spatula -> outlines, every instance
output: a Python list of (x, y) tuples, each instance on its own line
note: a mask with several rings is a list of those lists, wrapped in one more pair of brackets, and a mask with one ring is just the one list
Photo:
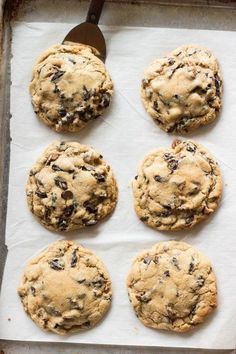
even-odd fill
[(71, 30), (66, 36), (63, 41), (63, 43), (68, 42), (74, 42), (89, 45), (97, 49), (99, 53), (99, 57), (104, 63), (106, 58), (106, 46), (104, 37), (102, 33), (97, 24), (98, 24), (103, 6), (105, 0), (91, 0), (89, 8), (87, 15), (86, 21), (78, 25)]

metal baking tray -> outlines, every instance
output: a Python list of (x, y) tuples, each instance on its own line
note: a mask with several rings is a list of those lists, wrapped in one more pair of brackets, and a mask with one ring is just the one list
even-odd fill
[[(108, 0), (104, 8), (100, 23), (106, 25), (148, 26), (155, 27), (166, 27), (227, 30), (236, 31), (236, 26), (235, 16), (236, 14), (236, 0), (198, 0), (194, 1), (188, 0), (135, 0), (131, 1), (125, 0)], [(10, 133), (9, 124), (11, 116), (10, 113), (10, 95), (11, 75), (10, 70), (11, 48), (11, 22), (15, 20), (36, 21), (56, 21), (58, 17), (62, 14), (65, 7), (65, 1), (61, 0), (0, 0), (0, 113), (0, 288), (7, 252), (7, 248), (5, 245), (5, 228), (7, 204), (9, 163), (10, 151)], [(78, 22), (76, 9), (81, 8), (82, 19), (85, 15), (85, 12), (88, 6), (88, 1), (74, 0), (66, 0), (66, 7), (67, 10), (64, 15), (65, 21), (74, 23)], [(12, 347), (12, 353), (21, 354)], [(194, 22), (191, 18), (192, 13), (194, 13)], [(0, 353), (2, 350), (0, 341)], [(84, 348), (84, 353), (86, 353), (86, 348)], [(33, 348), (30, 352), (34, 353)]]

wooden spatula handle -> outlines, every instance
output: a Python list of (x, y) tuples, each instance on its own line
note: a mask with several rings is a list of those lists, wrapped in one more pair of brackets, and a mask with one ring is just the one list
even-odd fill
[(86, 21), (87, 22), (95, 24), (98, 24), (102, 10), (105, 0), (91, 0), (90, 5), (87, 16)]

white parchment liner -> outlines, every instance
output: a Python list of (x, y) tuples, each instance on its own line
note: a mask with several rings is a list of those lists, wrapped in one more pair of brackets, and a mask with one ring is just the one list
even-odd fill
[[(12, 81), (11, 92), (11, 135), (12, 139), (6, 238), (9, 251), (5, 269), (0, 302), (0, 338), (4, 339), (38, 341), (151, 346), (234, 349), (236, 341), (235, 321), (236, 313), (236, 261), (235, 257), (236, 245), (236, 132), (236, 52), (235, 47), (236, 33), (225, 31), (214, 31), (178, 29), (152, 28), (103, 27), (107, 43), (108, 54), (106, 64), (114, 82), (115, 92), (112, 104), (104, 116), (79, 133), (73, 134), (59, 135), (38, 121), (31, 107), (28, 86), (31, 76), (31, 70), (37, 56), (46, 48), (61, 41), (73, 25), (58, 23), (27, 23), (19, 22), (14, 24), (13, 29), (11, 72)], [(113, 301), (111, 309), (105, 319), (94, 329), (66, 337), (62, 337), (42, 331), (29, 319), (24, 312), (16, 291), (23, 269), (28, 260), (49, 244), (65, 236), (46, 231), (35, 219), (27, 209), (25, 194), (25, 185), (29, 169), (48, 144), (55, 140), (73, 140), (91, 145), (100, 152), (111, 165), (117, 178), (119, 186), (119, 200), (116, 210), (109, 219), (87, 230), (76, 232), (67, 236), (96, 252), (103, 259), (109, 270), (113, 284)], [(190, 232), (166, 233), (157, 232), (142, 224), (137, 218), (133, 209), (131, 182), (136, 173), (138, 163), (150, 150), (163, 146), (169, 146), (174, 138), (159, 129), (145, 111), (140, 100), (140, 82), (144, 68), (154, 59), (163, 55), (181, 44), (197, 43), (210, 48), (219, 60), (224, 80), (223, 108), (220, 117), (215, 123), (192, 134), (190, 138), (204, 144), (219, 161), (224, 180), (224, 192), (220, 208), (208, 221), (194, 228)], [(212, 262), (217, 276), (219, 297), (218, 309), (198, 329), (186, 334), (178, 334), (152, 330), (143, 326), (136, 317), (129, 303), (125, 285), (127, 273), (133, 258), (139, 251), (149, 247), (156, 242), (169, 239), (185, 240), (206, 254)]]

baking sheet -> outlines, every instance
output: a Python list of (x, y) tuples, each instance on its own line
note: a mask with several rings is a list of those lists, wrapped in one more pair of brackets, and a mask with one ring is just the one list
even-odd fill
[[(13, 34), (11, 72), (12, 77), (11, 98), (11, 134), (12, 138), (9, 194), (6, 239), (9, 250), (4, 276), (0, 304), (0, 335), (2, 339), (60, 342), (178, 347), (234, 349), (236, 341), (235, 325), (236, 305), (235, 297), (236, 281), (236, 263), (234, 259), (234, 251), (236, 247), (235, 230), (235, 214), (234, 201), (236, 197), (235, 171), (236, 153), (236, 143), (234, 132), (236, 106), (234, 95), (236, 88), (236, 74), (234, 68), (236, 53), (232, 46), (236, 38), (235, 32), (146, 28), (103, 27), (108, 47), (108, 55), (106, 64), (115, 84), (115, 93), (112, 105), (103, 117), (99, 119), (82, 132), (75, 134), (60, 135), (47, 128), (36, 119), (30, 103), (28, 86), (31, 76), (31, 69), (36, 58), (44, 49), (62, 40), (72, 25), (57, 23), (24, 23), (18, 22), (13, 25)], [(76, 232), (66, 235), (94, 251), (101, 257), (109, 269), (113, 284), (113, 302), (112, 307), (105, 319), (94, 329), (66, 337), (43, 332), (26, 316), (16, 293), (16, 289), (24, 266), (30, 258), (52, 242), (63, 236), (48, 231), (38, 224), (27, 208), (24, 189), (28, 171), (37, 158), (49, 143), (58, 140), (74, 140), (91, 145), (100, 152), (111, 165), (117, 178), (120, 190), (118, 206), (112, 216), (107, 220), (87, 230)], [(150, 61), (184, 43), (197, 43), (210, 47), (219, 59), (224, 78), (224, 105), (220, 118), (215, 124), (197, 131), (191, 137), (208, 147), (218, 160), (222, 170), (225, 185), (223, 199), (219, 209), (208, 221), (196, 227), (191, 232), (163, 233), (152, 230), (139, 221), (134, 212), (130, 182), (136, 173), (138, 163), (148, 151), (161, 146), (169, 146), (174, 138), (159, 130), (142, 107), (139, 96), (139, 88), (143, 70)], [(149, 247), (156, 241), (175, 239), (187, 241), (205, 253), (212, 261), (217, 276), (219, 292), (219, 305), (217, 310), (209, 317), (205, 323), (192, 332), (185, 334), (177, 334), (154, 330), (144, 327), (136, 317), (129, 303), (125, 286), (126, 276), (133, 257), (141, 250)]]

